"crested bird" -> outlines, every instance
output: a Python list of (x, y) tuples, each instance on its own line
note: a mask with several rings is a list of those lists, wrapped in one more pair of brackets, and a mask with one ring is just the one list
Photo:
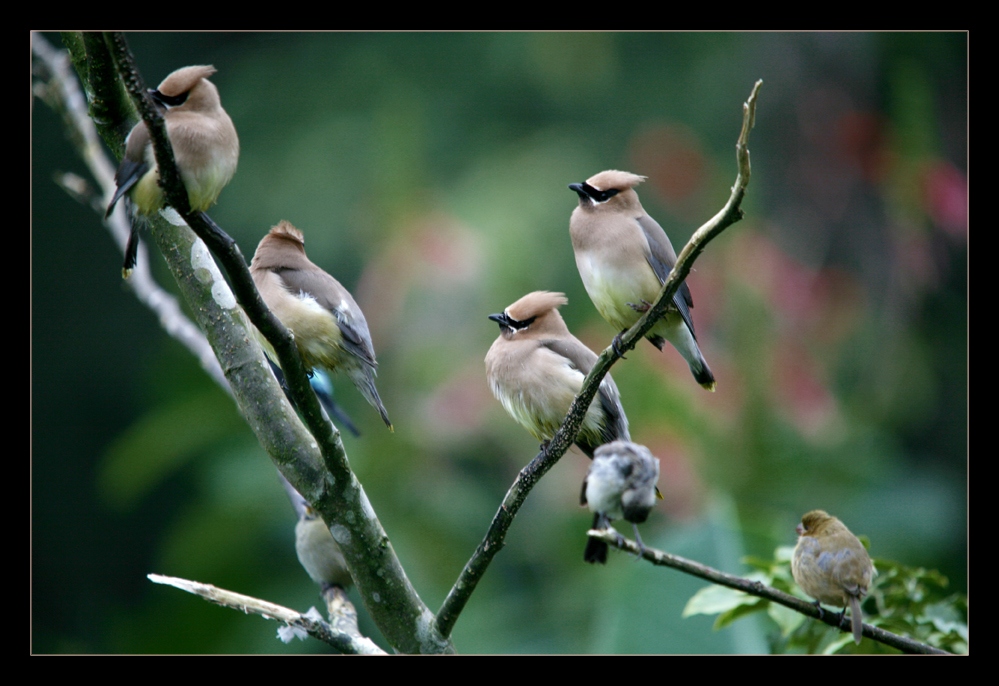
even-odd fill
[[(570, 217), (570, 234), (578, 270), (587, 292), (601, 316), (622, 333), (636, 323), (655, 301), (677, 258), (671, 242), (661, 227), (643, 208), (634, 187), (643, 182), (646, 177), (618, 170), (607, 170), (590, 177), (587, 181), (568, 185), (578, 195), (578, 204)], [(685, 281), (677, 291), (667, 312), (645, 336), (661, 351), (668, 340), (687, 362), (696, 381), (707, 390), (715, 391), (715, 379), (698, 346), (690, 310), (694, 306), (689, 287)], [(615, 339), (615, 351), (619, 340), (620, 332)]]
[[(231, 119), (222, 106), (217, 87), (207, 79), (217, 71), (213, 66), (199, 65), (180, 68), (166, 77), (157, 88), (149, 91), (154, 102), (162, 112), (178, 169), (187, 191), (191, 211), (204, 212), (212, 205), (235, 174), (239, 155), (239, 140)], [(116, 189), (104, 217), (109, 217), (117, 203), (127, 192), (138, 215), (151, 215), (163, 208), (165, 201), (149, 130), (144, 121), (138, 121), (126, 138), (124, 155), (115, 175)], [(135, 265), (138, 246), (138, 227), (137, 218), (133, 220), (123, 265), (123, 277), (127, 278)]]
[[(363, 313), (348, 291), (333, 277), (309, 260), (304, 249), (304, 235), (289, 222), (282, 220), (261, 240), (251, 261), (250, 273), (262, 298), (272, 312), (293, 335), (304, 364), (310, 370), (317, 367), (333, 373), (343, 371), (372, 407), (378, 411), (384, 423), (392, 430), (392, 425), (375, 385), (376, 361), (368, 326)], [(264, 350), (272, 359), (276, 359), (273, 349), (262, 339)]]
[[(500, 333), (485, 357), (487, 379), (491, 390), (510, 415), (546, 447), (562, 423), (585, 378), (597, 360), (597, 355), (570, 333), (557, 308), (568, 302), (563, 293), (536, 291), (524, 296), (499, 313), (488, 316), (499, 325)], [(598, 391), (585, 415), (574, 443), (588, 456), (592, 458), (597, 446), (618, 439), (629, 440), (628, 423), (616, 384), (608, 373), (602, 381)]]

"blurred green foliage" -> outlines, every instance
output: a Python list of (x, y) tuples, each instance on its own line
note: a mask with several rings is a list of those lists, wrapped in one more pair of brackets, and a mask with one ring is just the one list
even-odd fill
[[(963, 592), (967, 573), (967, 35), (960, 33), (223, 33), (137, 33), (128, 39), (149, 85), (183, 64), (208, 63), (242, 142), (239, 170), (210, 213), (249, 256), (269, 227), (286, 218), (304, 231), (310, 258), (347, 285), (366, 313), (379, 361), (379, 390), (397, 428), (391, 435), (351, 386), (341, 381), (337, 395), (364, 435), (344, 438), (348, 456), (417, 591), (436, 610), (481, 537), (507, 488), (538, 447), (505, 413), (486, 388), (482, 359), (498, 330), (485, 318), (533, 289), (565, 291), (569, 329), (597, 351), (615, 334), (590, 304), (574, 266), (567, 221), (577, 200), (565, 186), (612, 167), (650, 176), (638, 194), (678, 247), (721, 206), (735, 177), (734, 149), (744, 101), (757, 78), (765, 80), (751, 143), (753, 174), (741, 221), (708, 247), (689, 278), (699, 342), (719, 381), (717, 394), (700, 390), (677, 354), (642, 345), (613, 369), (635, 438), (661, 458), (664, 501), (643, 528), (645, 543), (739, 574), (743, 555), (768, 556), (777, 545), (794, 543), (794, 524), (807, 509), (827, 508), (869, 535), (879, 556), (942, 572)], [(95, 212), (73, 201), (50, 181), (56, 169), (86, 175), (55, 115), (37, 100), (32, 104), (32, 647), (35, 652), (323, 652), (316, 642), (279, 643), (272, 625), (148, 583), (147, 572), (186, 576), (305, 610), (319, 599), (294, 556), (292, 514), (270, 463), (232, 405), (120, 282), (120, 258)], [(713, 633), (708, 616), (680, 617), (702, 582), (614, 555), (600, 570), (581, 562), (589, 518), (577, 498), (588, 461), (573, 451), (532, 492), (498, 556), (455, 627), (454, 642), (460, 652), (766, 652), (768, 628), (760, 615)], [(169, 276), (154, 253), (156, 275), (169, 289)], [(362, 629), (378, 639), (362, 608)]]

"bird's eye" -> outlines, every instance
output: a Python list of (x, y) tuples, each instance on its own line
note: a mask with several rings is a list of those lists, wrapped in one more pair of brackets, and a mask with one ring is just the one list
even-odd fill
[(532, 317), (526, 320), (520, 321), (511, 319), (509, 323), (512, 329), (519, 330), (523, 330), (527, 328), (535, 321), (536, 317)]
[(612, 188), (605, 191), (596, 191), (593, 195), (594, 199), (600, 202), (604, 202), (618, 194), (621, 191)]
[(176, 96), (168, 96), (157, 90), (154, 89), (149, 91), (150, 95), (157, 104), (163, 107), (176, 107), (184, 104), (188, 97), (189, 91)]

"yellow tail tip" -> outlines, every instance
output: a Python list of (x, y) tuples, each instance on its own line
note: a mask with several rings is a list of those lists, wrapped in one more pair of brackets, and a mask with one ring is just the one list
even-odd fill
[(703, 388), (711, 392), (716, 392), (716, 384), (714, 380), (710, 382), (701, 384)]

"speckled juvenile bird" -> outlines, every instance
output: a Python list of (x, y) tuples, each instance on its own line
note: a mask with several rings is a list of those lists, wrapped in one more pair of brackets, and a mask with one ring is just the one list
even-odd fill
[(816, 600), (816, 605), (821, 613), (820, 603), (844, 608), (840, 616), (841, 623), (848, 605), (851, 612), (853, 637), (856, 643), (860, 643), (862, 636), (862, 616), (860, 604), (867, 592), (873, 576), (876, 572), (867, 551), (855, 535), (838, 519), (821, 510), (814, 510), (805, 514), (796, 529), (799, 538), (792, 557), (792, 574), (795, 581), (805, 593)]
[[(177, 166), (186, 188), (191, 209), (196, 212), (203, 212), (211, 206), (235, 174), (239, 155), (239, 140), (231, 119), (221, 105), (218, 90), (207, 78), (217, 71), (213, 66), (186, 66), (173, 72), (154, 90), (149, 91), (155, 103), (161, 108)], [(115, 176), (117, 189), (109, 204), (105, 217), (109, 216), (122, 196), (128, 193), (138, 214), (151, 215), (163, 208), (165, 201), (149, 131), (144, 121), (139, 121), (126, 138), (124, 155)], [(135, 264), (138, 244), (138, 227), (134, 220), (124, 258), (123, 275), (126, 279)]]
[[(662, 497), (657, 487), (660, 471), (660, 463), (645, 446), (622, 440), (618, 440), (598, 447), (581, 491), (581, 505), (587, 505), (594, 514), (593, 529), (608, 529), (611, 520), (622, 518), (632, 523), (637, 544), (644, 552), (644, 546), (636, 524), (645, 522), (658, 497)], [(605, 564), (607, 557), (608, 546), (606, 542), (593, 538), (589, 538), (583, 555), (586, 562)]]
[(325, 522), (310, 506), (306, 505), (295, 528), (296, 536), (296, 554), (301, 564), (315, 583), (324, 591), (330, 586), (335, 585), (348, 590), (352, 584), (352, 578), (342, 553)]
[[(251, 261), (250, 272), (261, 296), (271, 311), (292, 333), (305, 366), (310, 369), (318, 367), (333, 373), (344, 371), (372, 407), (377, 409), (384, 423), (391, 429), (392, 425), (375, 386), (376, 360), (367, 323), (361, 310), (348, 291), (334, 278), (310, 261), (306, 255), (303, 233), (286, 221), (281, 221), (261, 240)], [(272, 359), (277, 359), (270, 345), (260, 336), (262, 346)]]
[[(671, 242), (661, 227), (643, 208), (634, 187), (643, 182), (646, 177), (622, 171), (608, 170), (594, 175), (585, 182), (569, 184), (569, 188), (578, 194), (578, 205), (570, 217), (570, 231), (577, 267), (587, 292), (601, 316), (620, 332), (630, 328), (655, 301), (677, 258)], [(715, 379), (697, 344), (690, 309), (693, 303), (688, 285), (684, 282), (674, 296), (672, 305), (646, 336), (660, 351), (667, 340), (676, 348), (687, 362), (696, 381), (707, 390), (715, 391)]]
[[(597, 361), (597, 355), (571, 334), (557, 309), (568, 302), (563, 293), (537, 291), (525, 295), (501, 313), (488, 315), (499, 324), (500, 333), (485, 357), (487, 380), (493, 393), (510, 415), (544, 445), (551, 440), (561, 425), (586, 376)], [(592, 458), (597, 446), (619, 439), (630, 440), (627, 419), (620, 401), (619, 389), (608, 374), (602, 381), (598, 391), (585, 415), (575, 443), (588, 456)]]

